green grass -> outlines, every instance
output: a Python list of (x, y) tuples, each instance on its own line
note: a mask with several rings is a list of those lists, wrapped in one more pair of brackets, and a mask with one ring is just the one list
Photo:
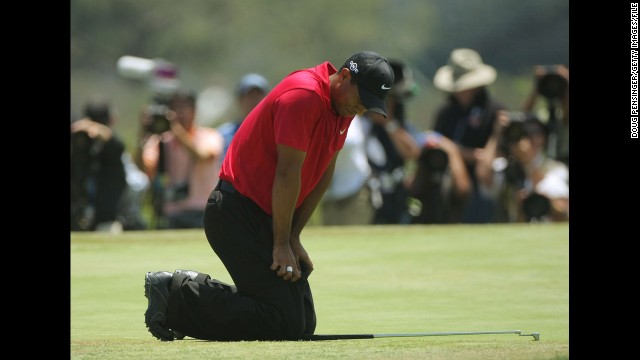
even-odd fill
[(71, 233), (71, 358), (76, 359), (376, 359), (569, 359), (569, 232), (566, 224), (529, 224), (428, 226), (309, 227), (303, 233), (303, 241), (314, 262), (315, 270), (310, 278), (318, 319), (316, 334), (351, 333), (397, 333), (520, 330), (524, 333), (540, 332), (540, 342), (513, 334), (388, 338), (315, 342), (209, 342), (187, 338), (183, 341), (161, 342), (151, 336), (143, 323), (147, 301), (143, 294), (144, 274), (148, 271), (191, 269), (207, 273), (222, 281), (231, 282), (230, 277), (209, 246), (202, 230), (129, 232), (119, 235), (91, 233)]

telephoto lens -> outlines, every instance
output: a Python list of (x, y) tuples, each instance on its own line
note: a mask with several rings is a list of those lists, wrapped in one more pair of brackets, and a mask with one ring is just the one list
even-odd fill
[(557, 99), (561, 99), (564, 95), (567, 89), (568, 85), (567, 80), (558, 73), (555, 66), (544, 66), (545, 74), (538, 79), (537, 87), (540, 94), (546, 98), (550, 100)]

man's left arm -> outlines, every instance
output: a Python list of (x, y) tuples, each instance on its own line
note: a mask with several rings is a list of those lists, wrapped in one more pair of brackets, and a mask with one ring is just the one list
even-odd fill
[(299, 239), (300, 234), (324, 195), (329, 186), (334, 173), (336, 161), (339, 151), (334, 154), (334, 155), (321, 178), (313, 190), (310, 192), (301, 205), (294, 213), (291, 230), (291, 237)]
[(187, 131), (179, 122), (176, 118), (175, 115), (170, 113), (169, 118), (171, 127), (171, 131), (180, 142), (188, 151), (188, 152), (198, 160), (208, 160), (214, 157), (221, 155), (223, 147), (223, 139), (221, 135), (217, 136), (209, 136), (209, 141), (203, 141), (195, 142)]
[(313, 263), (301, 243), (300, 238), (300, 234), (320, 202), (330, 183), (333, 176), (337, 157), (339, 153), (338, 150), (334, 155), (318, 183), (305, 199), (301, 205), (294, 213), (292, 223), (290, 239), (290, 243), (293, 251), (299, 264), (302, 262), (306, 264), (308, 273), (313, 272)]

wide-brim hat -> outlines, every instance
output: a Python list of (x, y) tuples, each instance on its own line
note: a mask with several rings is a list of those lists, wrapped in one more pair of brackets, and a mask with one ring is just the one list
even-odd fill
[(496, 70), (491, 66), (484, 64), (479, 54), (475, 50), (463, 48), (453, 50), (447, 64), (439, 69), (436, 73), (434, 79), (434, 84), (438, 89), (449, 92), (456, 92), (489, 85), (496, 80), (497, 74)]

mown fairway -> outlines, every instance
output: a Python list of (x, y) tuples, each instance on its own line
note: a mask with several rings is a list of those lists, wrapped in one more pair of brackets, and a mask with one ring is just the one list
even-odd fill
[(231, 282), (230, 277), (209, 246), (202, 230), (130, 232), (119, 235), (91, 233), (71, 233), (71, 359), (440, 359), (569, 359), (569, 225), (555, 224), (420, 226), (312, 227), (304, 230), (302, 241), (314, 262), (315, 270), (310, 278), (318, 318), (316, 334), (441, 332), (521, 330), (525, 333), (540, 332), (540, 342), (513, 334), (391, 338), (310, 342), (242, 342), (228, 343), (200, 341), (188, 337), (181, 341), (161, 342), (151, 336), (143, 323), (147, 300), (144, 296), (144, 274), (148, 271), (191, 269), (207, 273), (222, 281)]

